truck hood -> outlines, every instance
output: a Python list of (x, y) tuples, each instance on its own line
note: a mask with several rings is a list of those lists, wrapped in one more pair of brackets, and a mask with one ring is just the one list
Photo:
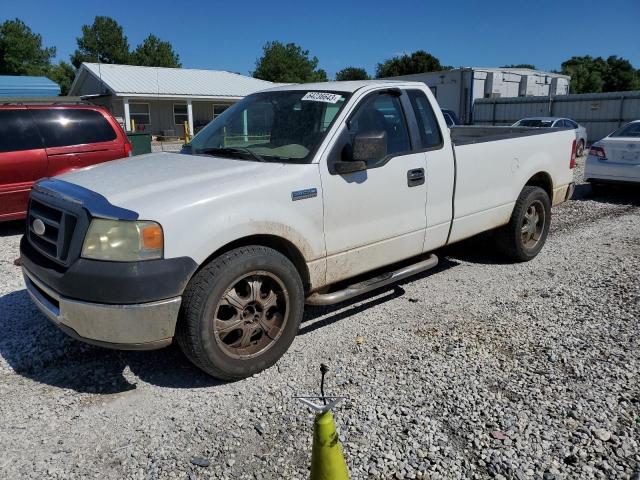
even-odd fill
[(154, 214), (159, 211), (166, 213), (174, 205), (177, 198), (186, 195), (192, 198), (187, 203), (205, 201), (224, 194), (225, 190), (230, 189), (237, 193), (238, 189), (250, 189), (254, 178), (273, 178), (274, 174), (282, 168), (283, 164), (277, 163), (268, 163), (216, 157), (163, 152), (143, 155), (109, 162), (88, 167), (64, 174), (56, 178), (75, 184), (103, 195), (114, 205), (136, 211), (143, 217)]

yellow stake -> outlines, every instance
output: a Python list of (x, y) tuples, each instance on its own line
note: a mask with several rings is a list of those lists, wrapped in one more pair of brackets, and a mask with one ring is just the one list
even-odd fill
[(327, 410), (316, 415), (314, 423), (314, 431), (311, 466), (311, 480), (349, 480), (348, 470), (342, 452), (332, 412)]
[[(320, 387), (321, 396), (300, 396), (294, 397), (317, 413), (314, 422), (314, 429), (310, 480), (349, 480), (348, 469), (343, 454), (331, 409), (346, 397), (336, 397), (326, 396), (324, 390), (325, 375), (330, 371), (326, 364), (321, 364), (320, 369), (322, 377)], [(317, 404), (311, 400), (321, 399), (322, 404)]]

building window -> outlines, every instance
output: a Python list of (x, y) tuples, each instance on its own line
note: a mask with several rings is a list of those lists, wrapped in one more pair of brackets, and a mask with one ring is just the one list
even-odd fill
[(130, 119), (135, 122), (136, 129), (141, 126), (151, 125), (150, 118), (150, 112), (148, 103), (130, 103), (129, 105)]
[(231, 105), (219, 104), (214, 104), (213, 107), (213, 119), (217, 118), (220, 115)]
[(188, 122), (188, 115), (187, 104), (173, 104), (174, 123), (177, 125), (184, 125), (185, 122)]

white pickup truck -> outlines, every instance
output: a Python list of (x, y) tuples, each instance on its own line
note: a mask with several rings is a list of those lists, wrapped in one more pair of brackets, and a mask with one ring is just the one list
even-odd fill
[(111, 348), (148, 349), (164, 347), (175, 338), (189, 359), (209, 374), (224, 379), (243, 378), (270, 366), (285, 353), (299, 329), (305, 303), (318, 306), (336, 303), (436, 266), (435, 249), (491, 229), (499, 229), (497, 238), (505, 254), (517, 261), (531, 260), (542, 248), (549, 229), (551, 206), (564, 201), (571, 195), (576, 146), (573, 130), (500, 127), (447, 127), (437, 103), (425, 84), (412, 82), (368, 81), (307, 84), (279, 87), (247, 96), (210, 123), (179, 153), (156, 153), (90, 167), (36, 183), (30, 198), (27, 232), (20, 245), (26, 287), (35, 304), (60, 328), (77, 339)]

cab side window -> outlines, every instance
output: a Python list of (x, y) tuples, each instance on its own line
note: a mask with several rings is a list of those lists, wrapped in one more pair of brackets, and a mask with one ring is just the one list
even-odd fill
[(365, 101), (348, 123), (349, 133), (352, 139), (357, 135), (364, 134), (385, 133), (387, 142), (386, 156), (409, 151), (411, 150), (411, 146), (406, 122), (399, 97), (388, 93), (375, 94)]
[(436, 117), (432, 108), (425, 94), (419, 90), (408, 90), (407, 92), (414, 110), (420, 134), (421, 148), (426, 149), (439, 148), (442, 144), (442, 137)]

